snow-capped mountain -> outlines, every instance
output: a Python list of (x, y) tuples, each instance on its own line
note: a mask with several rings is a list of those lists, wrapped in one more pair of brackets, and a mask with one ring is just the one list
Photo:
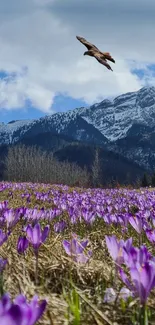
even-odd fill
[(83, 107), (68, 111), (64, 113), (56, 113), (50, 116), (41, 118), (37, 120), (13, 121), (7, 124), (0, 123), (0, 144), (6, 144), (19, 142), (23, 138), (47, 132), (52, 132), (56, 134), (65, 135), (73, 139), (97, 144), (101, 146), (103, 145), (112, 150), (120, 153), (132, 160), (137, 162), (142, 166), (149, 169), (155, 168), (155, 94), (155, 87), (142, 87), (139, 91), (127, 93), (119, 96), (111, 100), (106, 99), (99, 103), (93, 105), (87, 108)]
[(87, 122), (91, 123), (106, 137), (111, 141), (115, 141), (125, 137), (134, 124), (142, 124), (148, 126), (155, 126), (155, 87), (145, 87), (136, 92), (132, 92), (121, 95), (117, 97), (113, 100), (104, 100), (98, 104), (96, 104), (87, 109), (81, 111), (81, 115)]

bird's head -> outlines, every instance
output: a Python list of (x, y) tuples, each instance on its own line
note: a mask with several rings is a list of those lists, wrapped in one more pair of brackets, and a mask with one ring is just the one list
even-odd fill
[(83, 53), (85, 54), (83, 55), (94, 56), (93, 51), (89, 50)]

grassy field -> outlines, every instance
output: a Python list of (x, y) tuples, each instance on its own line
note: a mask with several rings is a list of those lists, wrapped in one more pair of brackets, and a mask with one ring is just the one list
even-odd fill
[[(134, 247), (140, 247), (143, 243), (147, 247), (149, 252), (154, 255), (154, 245), (146, 235), (146, 229), (150, 226), (153, 230), (155, 211), (155, 192), (147, 190), (110, 189), (106, 190), (94, 189), (71, 188), (64, 186), (25, 183), (0, 183), (0, 206), (1, 228), (4, 232), (11, 231), (7, 240), (0, 247), (0, 257), (9, 260), (3, 272), (4, 292), (9, 292), (12, 298), (22, 292), (29, 299), (37, 293), (40, 299), (47, 299), (47, 308), (37, 324), (48, 324), (52, 325), (63, 324), (85, 325), (118, 324), (123, 325), (130, 324), (147, 324), (145, 319), (139, 321), (139, 313), (141, 309), (138, 293), (124, 301), (119, 294), (122, 287), (125, 287), (114, 261), (110, 255), (105, 240), (105, 235), (111, 236), (116, 235), (117, 239), (127, 240), (132, 237)], [(46, 225), (50, 225), (50, 232), (45, 242), (40, 246), (37, 267), (38, 277), (36, 285), (36, 258), (32, 245), (29, 246), (25, 254), (19, 254), (17, 250), (17, 244), (19, 236), (24, 236), (26, 232), (25, 227), (29, 224), (34, 225), (40, 223), (42, 230)], [(87, 249), (85, 253), (88, 257), (88, 251), (91, 251), (91, 255), (86, 263), (78, 263), (71, 256), (67, 255), (63, 245), (63, 240), (71, 240), (73, 233), (78, 235), (79, 240), (88, 239)], [(152, 285), (152, 290), (147, 300), (148, 316), (148, 324), (155, 324), (155, 315), (154, 290)], [(110, 302), (106, 301), (105, 294), (107, 288), (115, 289), (116, 297)], [(137, 229), (133, 222), (129, 222), (133, 216), (137, 222)], [(4, 220), (9, 210), (11, 215)], [(17, 221), (12, 223), (17, 215)]]

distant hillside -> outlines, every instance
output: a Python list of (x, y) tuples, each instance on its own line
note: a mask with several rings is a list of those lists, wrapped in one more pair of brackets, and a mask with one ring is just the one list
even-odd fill
[[(145, 171), (142, 167), (141, 169), (137, 164), (131, 162), (120, 155), (103, 149), (99, 147), (99, 158), (102, 170), (101, 175), (101, 184), (105, 184), (113, 180), (117, 180), (119, 182), (123, 184), (128, 183), (134, 183), (139, 176), (141, 178)], [(94, 161), (95, 155), (96, 147), (82, 144), (70, 144), (64, 148), (57, 151), (53, 154), (61, 161), (69, 160), (67, 161), (71, 162), (75, 162), (81, 167), (86, 166), (91, 173), (91, 168)]]

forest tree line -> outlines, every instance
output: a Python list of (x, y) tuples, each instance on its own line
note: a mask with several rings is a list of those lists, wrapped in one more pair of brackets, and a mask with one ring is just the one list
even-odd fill
[[(93, 162), (90, 170), (88, 170), (86, 166), (83, 168), (79, 166), (75, 163), (66, 161), (60, 161), (54, 156), (52, 152), (47, 152), (35, 146), (27, 146), (19, 144), (21, 145), (10, 146), (7, 151), (7, 154), (1, 158), (0, 165), (0, 176), (1, 180), (17, 182), (32, 182), (58, 184), (65, 184), (70, 186), (91, 187), (102, 187), (106, 186), (110, 187), (121, 186), (117, 179), (111, 179), (108, 183), (103, 182), (103, 172), (101, 163), (99, 155), (99, 150), (96, 148)], [(147, 186), (151, 185), (155, 187), (155, 175), (152, 175), (152, 178), (145, 173), (142, 178), (137, 178), (135, 181), (134, 187)], [(121, 185), (130, 185), (130, 182), (129, 182)]]
[(77, 185), (82, 186), (87, 186), (89, 181), (89, 177), (86, 169), (81, 168), (75, 164), (67, 162), (59, 162), (53, 155), (53, 153), (49, 153), (45, 152), (38, 148), (34, 146), (28, 147), (24, 145), (18, 145), (9, 147), (7, 154), (4, 160), (4, 166), (3, 179), (8, 181), (23, 182), (31, 182), (59, 184)]

